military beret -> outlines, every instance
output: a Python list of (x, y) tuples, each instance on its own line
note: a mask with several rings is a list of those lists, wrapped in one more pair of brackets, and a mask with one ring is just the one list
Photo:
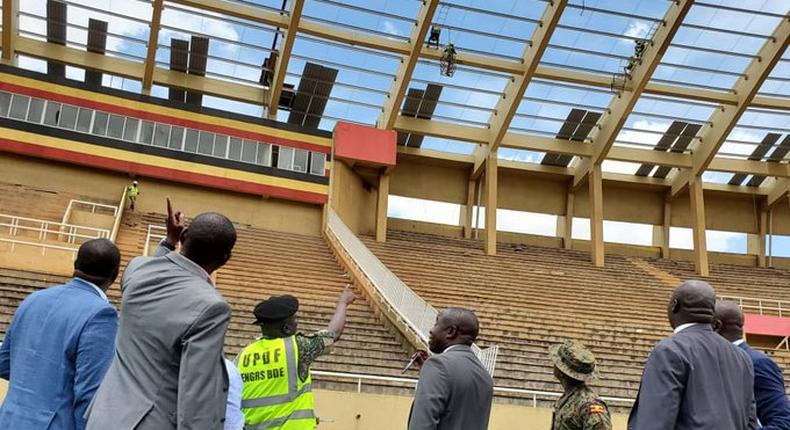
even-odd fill
[(268, 322), (283, 320), (292, 316), (298, 311), (299, 303), (296, 297), (289, 295), (284, 295), (280, 296), (273, 296), (266, 300), (262, 301), (255, 306), (253, 313), (256, 319), (253, 323), (259, 325)]

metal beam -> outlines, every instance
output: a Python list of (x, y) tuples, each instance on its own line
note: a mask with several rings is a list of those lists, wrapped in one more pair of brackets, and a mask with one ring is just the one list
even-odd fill
[(490, 133), (487, 152), (495, 152), (499, 147), (521, 102), (529, 84), (558, 23), (567, 3), (567, 0), (557, 0), (549, 2), (541, 18), (540, 23), (531, 36), (531, 44), (526, 47), (522, 56), (523, 72), (517, 75), (508, 83), (493, 112), (489, 121)]
[(384, 129), (391, 129), (393, 126), (407, 89), (407, 87), (418, 61), (420, 53), (423, 47), (425, 38), (432, 21), (435, 12), (439, 4), (439, 0), (423, 0), (423, 4), (417, 15), (415, 26), (412, 30), (410, 37), (410, 48), (409, 53), (402, 58), (380, 115), (377, 122), (378, 127)]
[(161, 24), (161, 18), (164, 5), (164, 0), (153, 0), (153, 8), (146, 56), (142, 86), (143, 93), (150, 93), (153, 83), (153, 73), (156, 66), (156, 55)]
[(767, 194), (766, 206), (769, 208), (775, 205), (779, 202), (786, 196), (790, 195), (790, 179), (784, 178), (773, 181), (775, 182), (767, 188)]
[(747, 69), (742, 77), (733, 86), (737, 100), (736, 106), (723, 106), (712, 114), (700, 135), (701, 141), (693, 153), (693, 163), (691, 168), (682, 170), (674, 179), (671, 193), (672, 198), (686, 188), (693, 177), (702, 175), (709, 166), (725, 140), (753, 99), (764, 81), (768, 76), (784, 52), (790, 42), (790, 16), (782, 20), (769, 39), (765, 43)]
[[(354, 46), (364, 47), (404, 55), (410, 55), (410, 43), (391, 39), (386, 37), (345, 30), (316, 22), (301, 20), (299, 24), (299, 32)], [(273, 27), (288, 28), (289, 21), (286, 15), (242, 3), (219, 0), (172, 0), (173, 3), (179, 4), (251, 21)], [(736, 104), (735, 95), (730, 92), (655, 83), (649, 83), (643, 90), (647, 93), (682, 98), (698, 99), (723, 104)], [(547, 66), (537, 66), (533, 77), (576, 83), (609, 89), (611, 82), (611, 76), (600, 74)], [(525, 67), (520, 61), (506, 60), (494, 57), (460, 52), (457, 57), (458, 64), (488, 70), (518, 75), (523, 74)], [(790, 110), (790, 98), (760, 96), (753, 99), (753, 106), (769, 109)], [(424, 46), (419, 54), (420, 58), (439, 60), (442, 54), (438, 51)]]
[(15, 41), (17, 36), (19, 24), (19, 0), (2, 0), (2, 37), (1, 41), (2, 45), (2, 62), (8, 64), (13, 64), (15, 57)]
[(600, 120), (597, 127), (591, 132), (593, 151), (592, 157), (586, 157), (579, 164), (574, 179), (573, 186), (577, 187), (585, 180), (593, 167), (603, 162), (631, 111), (642, 93), (681, 24), (694, 0), (681, 0), (672, 3), (652, 38), (651, 42), (645, 49), (640, 62), (634, 67), (628, 82), (628, 88), (624, 89), (609, 105)]
[(279, 106), (279, 102), (292, 50), (297, 33), (298, 26), (300, 21), (304, 4), (304, 0), (292, 0), (289, 16), (289, 25), (284, 35), (280, 51), (274, 69), (271, 87), (269, 91), (269, 97), (267, 103), (267, 115), (269, 119), (276, 119)]

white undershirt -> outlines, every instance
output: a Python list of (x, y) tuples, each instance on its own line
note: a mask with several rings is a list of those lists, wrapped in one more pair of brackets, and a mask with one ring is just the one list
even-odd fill
[(690, 327), (701, 324), (699, 323), (691, 322), (693, 323), (688, 323), (677, 326), (674, 330), (674, 334), (680, 333), (682, 331)]
[(745, 339), (740, 339), (733, 342), (732, 342), (734, 346), (739, 346), (745, 342)]

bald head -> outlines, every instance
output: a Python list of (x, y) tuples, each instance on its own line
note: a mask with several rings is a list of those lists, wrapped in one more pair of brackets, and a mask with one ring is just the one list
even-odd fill
[(713, 324), (714, 329), (722, 336), (731, 342), (734, 342), (743, 338), (744, 316), (743, 312), (740, 306), (734, 302), (725, 300), (720, 300), (716, 302), (715, 313)]
[(670, 323), (673, 328), (686, 323), (703, 323), (710, 324), (713, 318), (716, 300), (715, 292), (709, 284), (703, 281), (697, 280), (687, 280), (679, 285), (673, 292), (670, 301), (668, 309), (668, 315)]
[(442, 311), (438, 314), (436, 322), (430, 333), (429, 345), (432, 352), (437, 353), (443, 352), (447, 347), (458, 344), (472, 345), (478, 336), (479, 330), (479, 322), (473, 311), (463, 308), (449, 308)]
[(74, 276), (84, 279), (106, 290), (115, 280), (119, 272), (120, 258), (120, 251), (114, 243), (107, 239), (93, 239), (82, 244), (78, 250), (77, 257), (74, 263)]
[(183, 255), (202, 267), (209, 273), (219, 268), (229, 260), (237, 237), (235, 229), (231, 221), (226, 217), (218, 213), (203, 213), (194, 218), (182, 235), (183, 244), (181, 250)]

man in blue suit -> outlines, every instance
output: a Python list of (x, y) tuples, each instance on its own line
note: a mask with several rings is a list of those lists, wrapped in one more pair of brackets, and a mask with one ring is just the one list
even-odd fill
[(35, 292), (26, 298), (17, 309), (0, 348), (0, 377), (9, 381), (8, 391), (0, 412), (0, 429), (27, 430), (82, 430), (86, 427), (85, 411), (102, 380), (113, 356), (117, 322), (117, 312), (107, 300), (105, 292), (118, 276), (121, 252), (108, 239), (96, 239), (84, 243), (80, 248), (74, 266), (74, 276), (68, 283)]
[(743, 338), (744, 316), (740, 307), (735, 302), (719, 300), (716, 305), (716, 312), (713, 327), (720, 335), (745, 351), (753, 361), (754, 373), (754, 390), (757, 409), (757, 416), (764, 430), (790, 430), (790, 402), (787, 395), (782, 371), (775, 362), (765, 354), (750, 347)]

